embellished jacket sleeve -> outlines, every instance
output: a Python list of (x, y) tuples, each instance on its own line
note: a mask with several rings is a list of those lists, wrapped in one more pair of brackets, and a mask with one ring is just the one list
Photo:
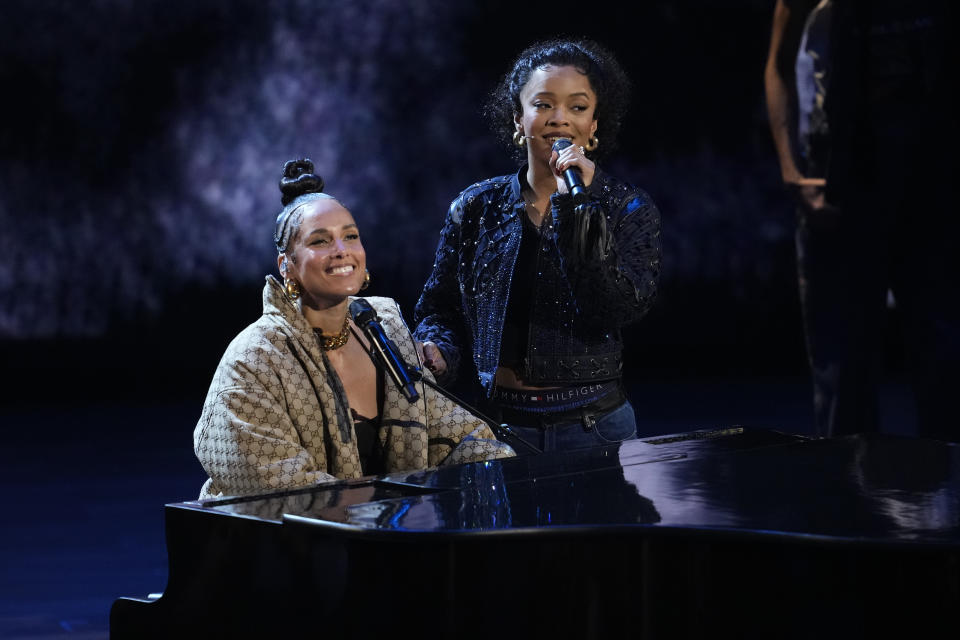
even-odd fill
[(462, 193), (451, 205), (445, 220), (436, 252), (433, 269), (415, 308), (414, 317), (415, 328), (414, 337), (421, 342), (431, 341), (437, 344), (442, 352), (447, 365), (447, 371), (438, 381), (447, 385), (455, 380), (461, 360), (461, 350), (466, 348), (469, 358), (469, 342), (457, 276), (461, 242), (465, 236), (462, 232), (464, 197)]
[(619, 327), (639, 319), (650, 309), (656, 296), (660, 267), (660, 213), (648, 195), (639, 189), (629, 188), (623, 193), (607, 193), (605, 186), (595, 181), (588, 190), (589, 196), (583, 204), (575, 206), (571, 196), (556, 194), (551, 198), (556, 240), (563, 266), (581, 320), (598, 326)]

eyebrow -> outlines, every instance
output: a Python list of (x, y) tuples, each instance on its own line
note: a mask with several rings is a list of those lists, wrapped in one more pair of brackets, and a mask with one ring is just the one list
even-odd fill
[[(552, 92), (545, 92), (539, 92), (530, 97), (532, 98), (543, 97), (556, 97), (556, 94)], [(586, 92), (577, 92), (569, 95), (568, 97), (577, 97), (581, 96), (590, 99), (591, 96)]]
[[(307, 234), (307, 238), (311, 236), (318, 233), (324, 233), (329, 234), (337, 228), (320, 227), (314, 229)], [(339, 227), (340, 230), (357, 229), (357, 225), (354, 223), (349, 223)]]

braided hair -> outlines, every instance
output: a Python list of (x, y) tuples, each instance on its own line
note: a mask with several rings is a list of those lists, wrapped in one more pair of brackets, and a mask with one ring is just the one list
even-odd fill
[(315, 174), (313, 162), (308, 157), (285, 162), (279, 185), (281, 193), (281, 204), (285, 207), (277, 216), (274, 235), (274, 241), (279, 253), (285, 253), (299, 230), (303, 215), (303, 205), (321, 199), (335, 199), (330, 195), (323, 192), (324, 182), (321, 176)]

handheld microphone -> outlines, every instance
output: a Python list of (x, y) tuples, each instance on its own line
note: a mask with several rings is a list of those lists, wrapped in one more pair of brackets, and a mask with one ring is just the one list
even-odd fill
[[(580, 170), (578, 167), (569, 167), (563, 171), (563, 175), (564, 181), (570, 193), (577, 202), (581, 201), (586, 197), (585, 187)], [(552, 150), (558, 153), (572, 144), (570, 140), (566, 138), (559, 138), (552, 144)]]
[(349, 311), (354, 322), (364, 333), (371, 344), (374, 356), (379, 365), (387, 370), (393, 381), (410, 404), (417, 401), (419, 396), (412, 379), (395, 343), (387, 337), (380, 322), (376, 312), (367, 300), (357, 299), (350, 303)]

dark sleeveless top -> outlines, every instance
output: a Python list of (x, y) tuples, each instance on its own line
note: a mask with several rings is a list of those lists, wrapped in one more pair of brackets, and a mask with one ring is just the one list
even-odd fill
[[(382, 447), (379, 436), (379, 432), (382, 421), (381, 415), (371, 418), (360, 415), (355, 409), (351, 408), (351, 412), (354, 422), (354, 428), (361, 466), (362, 474), (366, 476), (371, 475), (379, 475), (385, 472)], [(382, 408), (384, 400), (384, 384), (382, 372), (377, 374), (377, 406)]]

